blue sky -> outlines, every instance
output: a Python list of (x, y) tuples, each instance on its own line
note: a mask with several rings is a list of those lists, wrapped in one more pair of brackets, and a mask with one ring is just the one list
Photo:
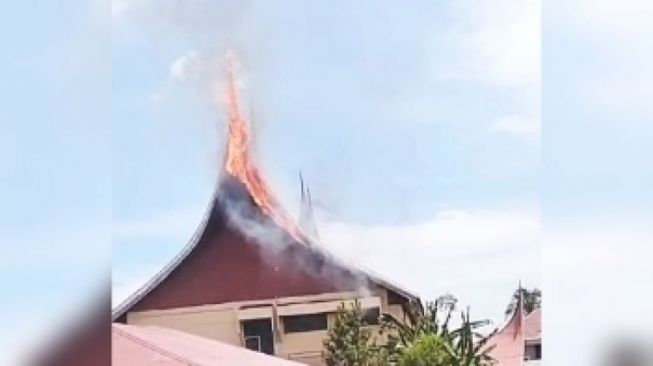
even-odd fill
[[(292, 215), (298, 210), (298, 170), (304, 171), (318, 204), (318, 221), (326, 247), (421, 293), (426, 299), (450, 290), (479, 315), (499, 322), (508, 296), (519, 277), (528, 285), (544, 285), (549, 301), (545, 326), (551, 332), (583, 332), (587, 329), (567, 325), (579, 321), (601, 327), (617, 305), (643, 315), (648, 301), (639, 301), (640, 311), (624, 303), (629, 291), (641, 289), (650, 240), (651, 127), (651, 53), (646, 46), (648, 2), (613, 3), (606, 1), (549, 2), (543, 7), (531, 0), (417, 2), (403, 9), (380, 2), (333, 3), (281, 2), (243, 2), (126, 0), (109, 3), (73, 1), (62, 4), (13, 2), (2, 14), (0, 39), (5, 46), (0, 93), (0, 165), (0, 226), (3, 236), (0, 275), (20, 281), (0, 281), (5, 329), (18, 328), (29, 339), (64, 313), (71, 313), (109, 268), (108, 253), (113, 248), (114, 296), (123, 298), (177, 252), (195, 229), (211, 196), (224, 144), (224, 109), (216, 100), (225, 48), (234, 48), (240, 60), (239, 76), (256, 134), (256, 157), (270, 185)], [(567, 344), (551, 339), (546, 352), (552, 363), (572, 362)], [(21, 342), (21, 333), (0, 334), (0, 344)], [(540, 197), (547, 245), (540, 247)], [(596, 294), (612, 293), (607, 304), (594, 301)], [(540, 91), (545, 123), (540, 134)], [(572, 313), (570, 306), (593, 310)], [(540, 40), (540, 12), (545, 19)]]

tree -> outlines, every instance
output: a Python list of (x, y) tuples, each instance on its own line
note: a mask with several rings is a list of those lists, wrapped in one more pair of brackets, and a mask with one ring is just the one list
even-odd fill
[(457, 300), (451, 294), (439, 298), (435, 301), (424, 305), (420, 302), (409, 302), (406, 307), (407, 323), (401, 322), (389, 314), (384, 314), (382, 318), (383, 328), (389, 331), (387, 346), (390, 360), (395, 361), (402, 366), (418, 366), (422, 365), (437, 366), (483, 366), (491, 364), (492, 358), (488, 355), (492, 348), (485, 347), (488, 337), (484, 336), (478, 332), (478, 328), (489, 324), (489, 320), (472, 321), (469, 310), (461, 312), (461, 324), (459, 328), (451, 330), (449, 324), (455, 309)]
[(327, 339), (324, 342), (324, 358), (327, 365), (332, 366), (376, 366), (387, 365), (386, 358), (386, 352), (384, 348), (376, 344), (376, 339), (373, 335), (372, 329), (367, 327), (368, 324), (364, 320), (360, 302), (355, 301), (353, 305), (348, 309), (343, 302), (338, 308), (334, 325), (329, 330)]
[(505, 311), (505, 316), (510, 316), (514, 311), (521, 295), (523, 302), (523, 308), (525, 313), (528, 314), (536, 309), (541, 308), (541, 292), (538, 288), (534, 288), (531, 290), (519, 287), (521, 288), (516, 289)]
[(433, 334), (424, 334), (415, 339), (401, 354), (398, 359), (398, 364), (401, 366), (421, 366), (444, 365), (448, 365), (452, 364), (453, 357), (453, 353), (443, 339), (437, 335)]

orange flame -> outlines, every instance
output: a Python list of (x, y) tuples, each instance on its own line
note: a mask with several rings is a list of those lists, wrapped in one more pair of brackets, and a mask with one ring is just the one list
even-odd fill
[(276, 200), (261, 177), (250, 157), (249, 145), (250, 141), (250, 133), (247, 122), (240, 112), (235, 76), (233, 56), (230, 52), (227, 57), (227, 99), (229, 123), (228, 130), (228, 142), (225, 167), (228, 173), (242, 182), (245, 186), (261, 211), (289, 233), (292, 237), (304, 244), (303, 236), (297, 225), (282, 212)]

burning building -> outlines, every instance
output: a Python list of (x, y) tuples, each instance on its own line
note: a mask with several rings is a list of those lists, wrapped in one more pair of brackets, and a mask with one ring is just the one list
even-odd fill
[(302, 227), (286, 215), (262, 178), (250, 155), (250, 135), (247, 123), (239, 107), (233, 67), (229, 65), (227, 94), (228, 114), (228, 138), (223, 168), (211, 203), (202, 223), (186, 247), (153, 278), (113, 311), (113, 320), (120, 323), (166, 327), (215, 340), (248, 348), (309, 364), (322, 365), (322, 343), (339, 304), (358, 300), (372, 322), (384, 311), (402, 319), (405, 303), (418, 298), (414, 294), (360, 268), (348, 265), (326, 252), (317, 241), (317, 232), (313, 221), (309, 190), (302, 185)]

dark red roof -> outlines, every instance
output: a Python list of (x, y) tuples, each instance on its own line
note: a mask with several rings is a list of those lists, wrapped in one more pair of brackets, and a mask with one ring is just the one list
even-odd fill
[(357, 269), (344, 265), (322, 250), (311, 246), (310, 240), (283, 211), (258, 172), (249, 156), (249, 134), (246, 121), (240, 113), (233, 71), (230, 67), (228, 92), (229, 110), (229, 137), (223, 173), (207, 215), (197, 234), (183, 251), (151, 281), (116, 309), (112, 318), (124, 321), (124, 314), (128, 311), (160, 309), (229, 302), (358, 290), (370, 287), (372, 282), (385, 285), (397, 293), (412, 299), (416, 297), (386, 282)]

